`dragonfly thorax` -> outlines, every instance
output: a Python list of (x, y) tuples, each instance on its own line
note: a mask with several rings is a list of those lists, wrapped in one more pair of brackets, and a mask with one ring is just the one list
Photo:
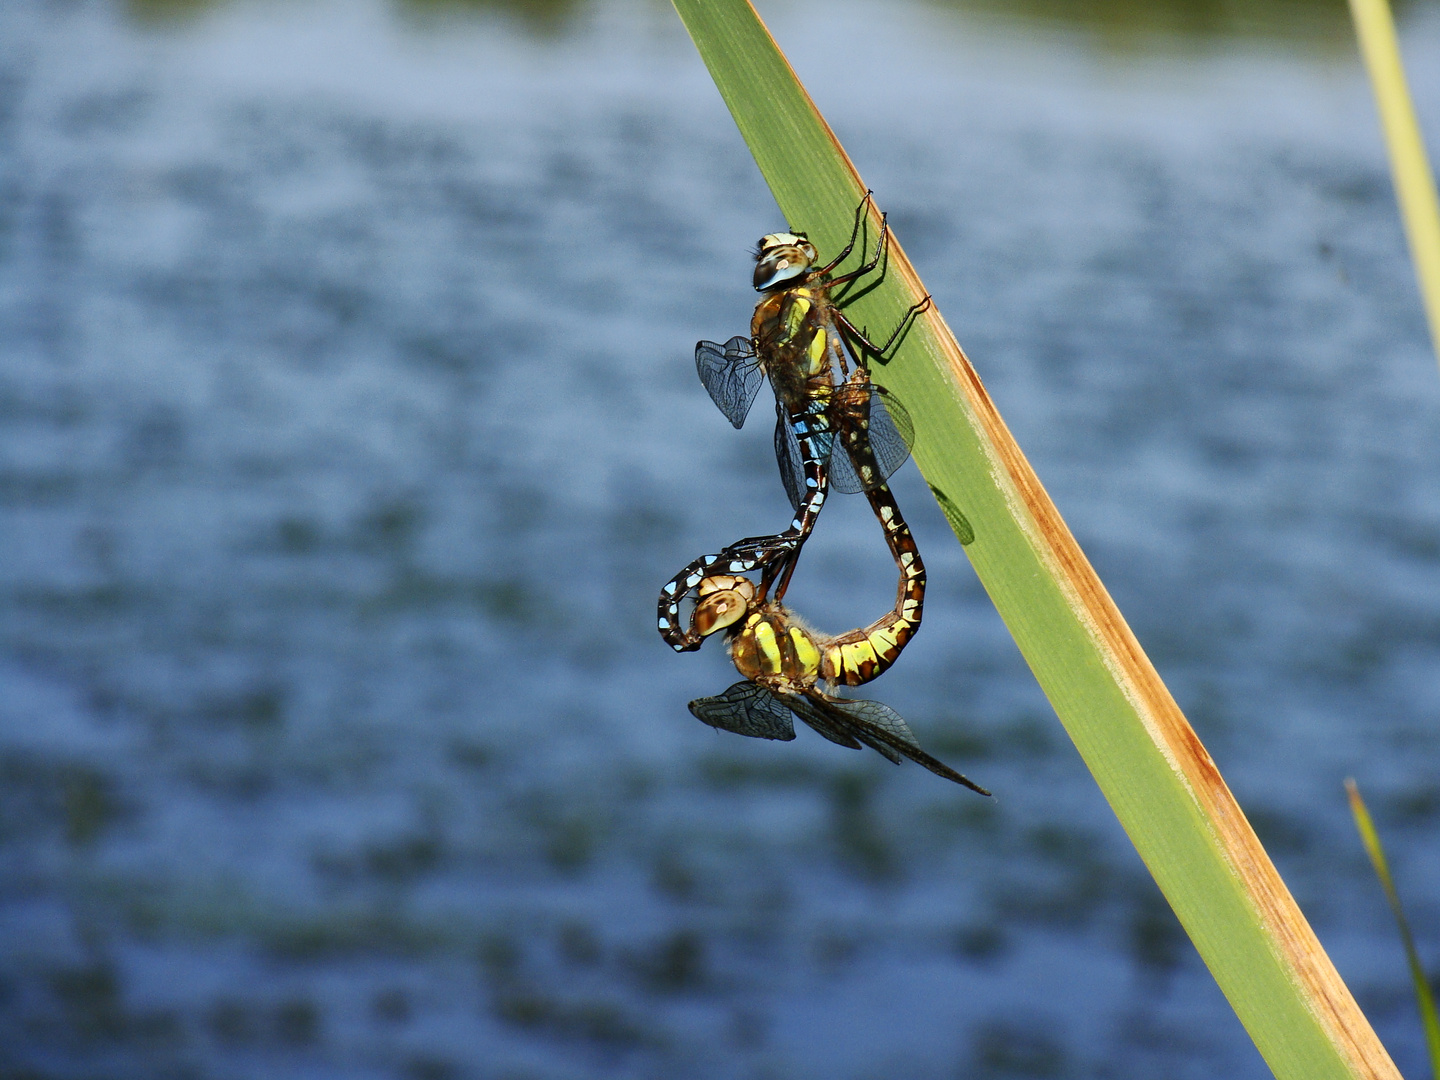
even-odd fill
[(752, 612), (740, 627), (731, 631), (730, 648), (732, 661), (743, 676), (761, 684), (795, 690), (812, 687), (821, 673), (822, 653), (812, 635), (779, 604), (769, 603), (761, 610)]
[(839, 335), (832, 330), (832, 308), (823, 290), (803, 285), (769, 291), (756, 306), (751, 323), (752, 341), (762, 369), (769, 377), (777, 396), (787, 409), (804, 407), (804, 403), (827, 393), (833, 383), (843, 349)]
[(756, 291), (765, 291), (779, 287), (807, 274), (816, 261), (817, 253), (815, 248), (803, 233), (780, 232), (762, 237), (757, 248), (753, 284)]

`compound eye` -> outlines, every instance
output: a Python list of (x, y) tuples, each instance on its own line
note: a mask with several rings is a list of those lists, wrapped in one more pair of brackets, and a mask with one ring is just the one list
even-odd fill
[(691, 617), (691, 629), (703, 637), (733, 624), (746, 614), (749, 604), (748, 600), (738, 589), (725, 589), (710, 593), (698, 601)]
[(751, 580), (743, 576), (724, 574), (716, 574), (703, 579), (699, 584), (697, 590), (698, 597), (702, 598), (722, 590), (738, 590), (747, 602), (752, 601), (755, 596), (755, 586)]

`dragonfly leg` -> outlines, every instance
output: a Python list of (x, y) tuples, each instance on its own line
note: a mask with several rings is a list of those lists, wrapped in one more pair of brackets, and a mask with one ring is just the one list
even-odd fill
[(893, 332), (883, 345), (878, 346), (871, 342), (865, 332), (855, 327), (853, 323), (838, 310), (834, 314), (837, 324), (842, 327), (845, 333), (866, 353), (873, 355), (883, 363), (885, 354), (917, 317), (933, 305), (932, 297), (928, 294), (922, 300), (911, 307)]
[(826, 266), (814, 272), (816, 276), (821, 276), (829, 273), (850, 255), (860, 235), (863, 213), (867, 205), (871, 203), (873, 192), (868, 189), (857, 207), (851, 237), (845, 248)]
[(762, 573), (761, 582), (757, 594), (757, 602), (763, 602), (767, 598), (777, 576), (785, 567), (787, 561), (777, 560), (766, 565)]
[(828, 289), (833, 289), (837, 286), (848, 283), (875, 270), (883, 261), (888, 248), (889, 231), (888, 226), (888, 213), (882, 212), (880, 235), (877, 241), (875, 252), (869, 262), (848, 273), (832, 279), (825, 284)]
[(777, 601), (782, 600), (787, 590), (793, 572), (798, 562), (794, 557), (784, 564), (784, 568), (775, 587), (773, 598)]

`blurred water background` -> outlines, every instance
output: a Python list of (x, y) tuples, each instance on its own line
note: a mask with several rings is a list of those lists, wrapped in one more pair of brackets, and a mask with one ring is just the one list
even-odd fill
[[(1268, 1075), (1064, 737), (912, 466), (897, 483), (931, 573), (925, 631), (871, 693), (908, 716), (925, 746), (997, 792), (993, 802), (802, 732), (791, 745), (755, 743), (701, 727), (684, 706), (735, 679), (719, 646), (677, 658), (653, 632), (657, 587), (692, 556), (789, 520), (763, 421), (732, 432), (694, 379), (692, 342), (745, 332), (750, 244), (782, 222), (673, 10), (646, 0), (475, 5), (438, 2), (34, 3), (0, 7), (0, 1076), (11, 1078), (633, 1078), (1256, 1077)], [(1028, 5), (775, 1), (763, 13), (857, 163), (1042, 478), (1237, 793), (1309, 917), (1404, 1071), (1419, 1072), (1424, 1049), (1397, 940), (1345, 811), (1340, 779), (1354, 773), (1377, 811), (1425, 957), (1439, 955), (1440, 393), (1372, 111), (1342, 6), (1316, 3)], [(892, 602), (895, 575), (863, 499), (830, 503), (791, 594), (800, 611), (832, 631), (870, 621)], [(1400, 11), (1416, 97), (1434, 147), (1440, 126), (1440, 13), (1432, 3)]]

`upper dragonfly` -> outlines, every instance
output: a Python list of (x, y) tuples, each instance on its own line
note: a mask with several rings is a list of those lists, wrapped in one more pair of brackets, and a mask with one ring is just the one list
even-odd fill
[[(684, 630), (679, 606), (707, 574), (763, 571), (759, 594), (762, 601), (773, 585), (776, 600), (783, 596), (800, 550), (812, 530), (831, 484), (845, 492), (872, 490), (908, 459), (912, 430), (907, 414), (892, 395), (869, 381), (864, 356), (882, 357), (915, 317), (929, 306), (929, 297), (912, 307), (884, 345), (876, 345), (843, 314), (832, 291), (875, 270), (884, 261), (889, 234), (884, 214), (874, 256), (860, 267), (841, 276), (830, 276), (857, 246), (870, 196), (868, 192), (857, 209), (849, 243), (830, 263), (817, 267), (817, 251), (802, 231), (763, 236), (757, 248), (753, 284), (763, 295), (753, 314), (750, 338), (735, 337), (723, 345), (703, 340), (696, 345), (697, 372), (713, 400), (735, 427), (741, 427), (766, 377), (775, 392), (777, 417), (775, 446), (780, 469), (795, 515), (788, 530), (778, 534), (746, 538), (718, 553), (695, 560), (662, 588), (658, 608), (660, 635), (679, 652), (699, 647)], [(863, 416), (873, 453), (863, 471), (852, 464), (849, 454), (831, 455), (839, 427)]]

